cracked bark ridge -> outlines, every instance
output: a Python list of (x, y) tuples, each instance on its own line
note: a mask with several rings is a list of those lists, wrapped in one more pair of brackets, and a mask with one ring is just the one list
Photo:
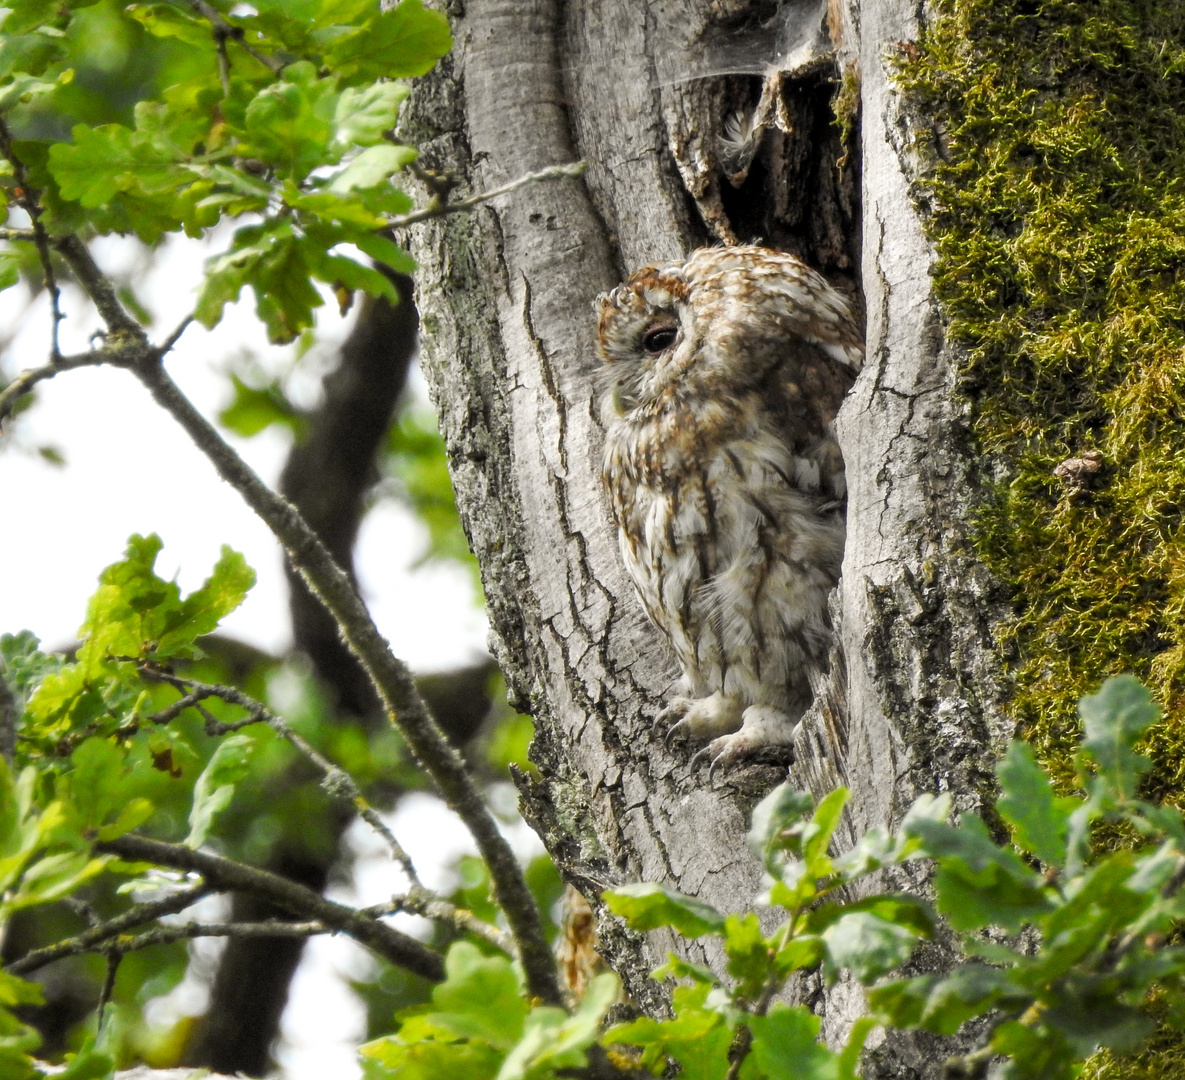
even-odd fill
[[(663, 641), (646, 620), (622, 570), (600, 484), (601, 436), (593, 407), (592, 298), (636, 265), (680, 255), (709, 240), (710, 213), (684, 186), (675, 153), (686, 125), (719, 123), (718, 106), (672, 121), (672, 96), (687, 104), (696, 94), (670, 73), (671, 55), (689, 57), (721, 27), (757, 24), (769, 6), (754, 2), (589, 0), (558, 6), (549, 0), (471, 0), (453, 7), (454, 53), (414, 89), (402, 134), (420, 146), (422, 164), (457, 176), (464, 190), (482, 190), (551, 164), (584, 158), (586, 177), (519, 190), (476, 214), (426, 222), (411, 231), (429, 379), (441, 418), (462, 515), (483, 570), (495, 642), (515, 703), (532, 711), (538, 731), (533, 755), (543, 780), (523, 784), (524, 808), (564, 872), (587, 895), (624, 880), (659, 880), (729, 911), (750, 907), (761, 878), (743, 843), (749, 810), (783, 775), (762, 765), (733, 771), (708, 788), (706, 770), (692, 776), (685, 750), (668, 753), (651, 724), (677, 672)], [(866, 0), (848, 15), (839, 61), (857, 64), (863, 77), (863, 205), (844, 206), (839, 188), (817, 194), (799, 233), (780, 240), (832, 274), (860, 267), (869, 308), (869, 362), (840, 418), (849, 476), (849, 544), (835, 612), (839, 633), (831, 692), (818, 701), (799, 740), (795, 780), (819, 792), (846, 781), (854, 791), (849, 832), (895, 822), (920, 790), (952, 789), (960, 806), (975, 806), (1002, 729), (990, 641), (991, 591), (962, 544), (974, 474), (955, 407), (939, 317), (929, 293), (929, 253), (912, 204), (883, 51), (915, 31), (913, 9), (898, 0)], [(661, 1010), (661, 990), (643, 976), (674, 942), (660, 933), (641, 943), (603, 922), (602, 948), (641, 1007)], [(861, 995), (842, 983), (814, 998), (831, 1038), (840, 1037)], [(689, 958), (719, 965), (712, 943), (682, 943)], [(835, 229), (863, 220), (861, 242), (835, 245)], [(733, 74), (725, 81), (756, 100), (761, 78)], [(789, 101), (809, 99), (808, 87), (790, 78)], [(782, 177), (809, 176), (798, 164)]]

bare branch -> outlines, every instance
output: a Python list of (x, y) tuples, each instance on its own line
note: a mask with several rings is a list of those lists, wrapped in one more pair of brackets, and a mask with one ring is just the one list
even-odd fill
[(329, 793), (352, 803), (359, 814), (386, 842), (413, 886), (419, 886), (420, 882), (411, 859), (381, 817), (365, 798), (352, 777), (339, 766), (327, 758), (262, 703), (232, 686), (203, 683), (182, 678), (147, 665), (141, 665), (140, 670), (145, 677), (165, 682), (184, 693), (183, 698), (148, 718), (158, 724), (169, 723), (188, 707), (196, 707), (200, 701), (215, 697), (246, 710), (250, 716), (248, 720), (227, 724), (207, 715), (207, 731), (213, 735), (224, 734), (257, 723), (267, 724), (292, 745), (324, 775), (323, 785)]
[(10, 415), (17, 400), (30, 392), (37, 383), (50, 379), (63, 372), (83, 367), (96, 366), (111, 362), (112, 357), (104, 348), (72, 356), (59, 356), (56, 360), (37, 368), (27, 370), (19, 375), (0, 391), (0, 424)]
[(61, 959), (66, 956), (100, 952), (110, 957), (121, 957), (128, 953), (155, 946), (207, 937), (245, 938), (250, 937), (280, 937), (303, 938), (325, 934), (335, 934), (339, 930), (320, 921), (288, 922), (281, 920), (270, 920), (259, 922), (223, 923), (186, 923), (176, 926), (161, 926), (130, 937), (121, 936), (118, 941), (83, 943), (77, 938), (68, 939), (55, 946), (59, 951), (51, 960)]
[(483, 800), (459, 753), (444, 737), (415, 687), (409, 669), (390, 652), (389, 646), (375, 626), (350, 580), (290, 502), (266, 486), (179, 390), (157, 359), (136, 364), (132, 369), (162, 407), (176, 419), (215, 466), (221, 477), (236, 488), (282, 543), (291, 562), (333, 616), (344, 639), (368, 673), (391, 721), (398, 726), (415, 756), (432, 777), (449, 807), (463, 819), (490, 871), (495, 893), (519, 945), (530, 994), (549, 1004), (562, 1004), (553, 955), (544, 936), (540, 914), (513, 852)]
[(19, 964), (24, 971), (35, 970), (52, 962), (70, 956), (98, 952), (111, 957), (121, 957), (127, 953), (154, 946), (205, 937), (305, 937), (337, 933), (336, 929), (320, 921), (293, 922), (270, 920), (251, 923), (186, 923), (176, 926), (160, 926), (133, 936), (111, 934), (102, 941), (84, 941), (82, 935), (64, 940), (47, 949), (39, 950), (8, 966), (7, 970), (16, 971)]
[(436, 982), (444, 979), (444, 965), (441, 956), (413, 938), (350, 907), (328, 900), (306, 887), (279, 875), (185, 846), (128, 834), (116, 839), (96, 843), (95, 851), (114, 854), (131, 861), (141, 861), (200, 873), (212, 888), (222, 891), (247, 891), (264, 897), (298, 917), (320, 921), (331, 930), (343, 932), (390, 962)]
[(385, 224), (390, 228), (402, 228), (422, 221), (446, 216), (471, 209), (492, 199), (540, 181), (581, 176), (584, 172), (587, 164), (583, 161), (549, 167), (532, 173), (525, 174), (499, 187), (453, 203), (436, 203), (426, 208), (388, 219)]
[(39, 193), (31, 188), (23, 162), (14, 152), (11, 132), (4, 119), (0, 116), (0, 152), (12, 165), (17, 194), (15, 199), (30, 217), (32, 238), (37, 250), (43, 269), (45, 284), (50, 296), (52, 316), (51, 345), (50, 355), (53, 360), (60, 358), (59, 337), (59, 326), (64, 317), (60, 305), (60, 292), (55, 276), (50, 253), (50, 240), (40, 218)]
[[(42, 260), (55, 310), (55, 333), (52, 359), (57, 362), (63, 361), (57, 346), (56, 325), (63, 317), (58, 308), (58, 293), (49, 257), (49, 248), (56, 249), (67, 262), (81, 286), (95, 304), (107, 325), (109, 333), (127, 335), (136, 343), (143, 344), (148, 340), (142, 327), (126, 310), (118, 298), (114, 287), (95, 262), (84, 242), (74, 234), (52, 237), (46, 234), (37, 216), (22, 202), (23, 206), (33, 219), (33, 230), (0, 229), (0, 239), (14, 241), (33, 241), (44, 254)], [(6, 150), (7, 129), (0, 117), (0, 153), (12, 161), (15, 171), (20, 162)], [(191, 320), (191, 315), (181, 329)]]
[(53, 245), (67, 262), (79, 283), (94, 303), (107, 326), (110, 337), (114, 339), (108, 342), (110, 347), (120, 348), (130, 345), (145, 346), (148, 339), (143, 328), (125, 309), (110, 281), (97, 265), (85, 243), (76, 235), (68, 234), (52, 240)]
[(188, 923), (178, 926), (159, 927), (136, 936), (126, 943), (121, 942), (119, 948), (125, 951), (204, 937), (306, 937), (337, 933), (335, 929), (320, 921), (289, 922), (281, 920), (267, 920), (259, 922), (217, 923), (212, 924)]
[[(184, 909), (211, 892), (211, 885), (204, 884), (162, 900), (139, 905), (118, 918), (97, 924), (80, 934), (27, 954), (7, 966), (7, 970), (15, 974), (32, 972), (66, 957), (99, 952), (112, 958), (153, 946), (206, 937), (246, 938), (251, 937), (278, 937), (301, 938), (350, 931), (335, 923), (320, 919), (289, 921), (276, 919), (253, 922), (202, 923), (196, 922), (156, 927), (131, 937), (126, 932), (129, 928)], [(415, 914), (447, 923), (462, 931), (474, 934), (511, 956), (517, 955), (512, 937), (494, 926), (423, 889), (417, 889), (413, 894), (393, 898), (384, 904), (361, 909), (355, 914), (366, 920), (377, 920), (396, 913)]]
[[(34, 971), (66, 957), (98, 952), (113, 958), (150, 947), (207, 937), (243, 938), (260, 937), (304, 938), (342, 932), (340, 928), (321, 920), (289, 921), (276, 919), (254, 922), (202, 923), (194, 922), (158, 927), (130, 937), (114, 928), (115, 920), (95, 928), (95, 932), (78, 935), (25, 955), (6, 968), (13, 973)], [(509, 935), (465, 910), (438, 899), (420, 900), (410, 897), (397, 898), (388, 904), (360, 910), (359, 914), (372, 919), (403, 912), (449, 923), (458, 929), (475, 934), (509, 955), (515, 956), (514, 944)], [(102, 931), (103, 937), (96, 938), (97, 931)]]
[(89, 928), (76, 936), (30, 952), (6, 965), (6, 970), (17, 975), (36, 970), (62, 957), (94, 950), (98, 945), (135, 927), (167, 915), (176, 914), (191, 906), (213, 890), (207, 883), (201, 884), (156, 900), (138, 904), (119, 916)]
[(96, 1008), (97, 1018), (97, 1027), (101, 1033), (103, 1029), (107, 1006), (112, 996), (119, 967), (123, 954), (121, 950), (112, 949), (106, 952), (106, 971)]
[(192, 313), (185, 316), (178, 325), (169, 335), (165, 340), (156, 350), (158, 356), (163, 357), (173, 350), (175, 346), (188, 327), (194, 322), (194, 316)]
[(393, 898), (390, 904), (392, 912), (401, 911), (449, 923), (459, 930), (479, 936), (509, 956), (518, 957), (518, 951), (513, 938), (495, 926), (481, 919), (470, 911), (459, 907), (438, 897), (426, 889), (417, 889), (406, 896)]

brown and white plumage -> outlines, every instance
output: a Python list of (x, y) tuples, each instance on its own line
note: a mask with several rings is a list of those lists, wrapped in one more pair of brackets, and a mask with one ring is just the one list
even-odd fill
[(770, 744), (788, 745), (826, 662), (831, 633), (827, 612), (827, 595), (838, 579), (844, 539), (844, 468), (831, 423), (863, 359), (862, 340), (849, 304), (819, 275), (793, 256), (757, 247), (701, 248), (682, 262), (643, 268), (599, 300), (598, 352), (605, 365), (601, 409), (606, 431), (604, 478), (625, 564), (649, 616), (668, 638), (683, 669), (686, 695), (672, 701), (662, 715), (677, 734), (713, 739), (706, 751), (716, 764), (739, 760)]

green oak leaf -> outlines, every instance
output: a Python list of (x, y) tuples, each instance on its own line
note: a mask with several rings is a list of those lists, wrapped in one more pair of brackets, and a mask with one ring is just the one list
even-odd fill
[(719, 934), (725, 927), (725, 917), (707, 903), (655, 883), (631, 883), (604, 892), (603, 899), (611, 912), (624, 918), (633, 930), (644, 931), (669, 926), (684, 936), (694, 938), (709, 934)]
[(1149, 727), (1159, 719), (1160, 713), (1148, 690), (1131, 675), (1123, 675), (1106, 681), (1096, 694), (1083, 697), (1078, 705), (1084, 726), (1082, 752), (1099, 766), (1099, 779), (1105, 783), (1116, 798), (1133, 797), (1139, 776), (1152, 766), (1150, 759), (1135, 752), (1133, 746)]
[[(405, 85), (389, 82), (381, 82), (360, 88), (348, 87), (342, 92), (338, 100), (333, 121), (333, 143), (343, 151), (355, 146), (370, 147), (376, 144), (383, 145), (384, 135), (395, 126), (400, 106), (410, 91)], [(405, 148), (413, 153), (412, 148)]]
[(1014, 841), (1021, 849), (1034, 855), (1047, 865), (1060, 867), (1065, 864), (1067, 826), (1070, 814), (1081, 802), (1076, 799), (1060, 799), (1055, 796), (1050, 779), (1037, 763), (1032, 747), (1020, 741), (1013, 741), (996, 768), (1001, 787), (1001, 795), (997, 802), (997, 811), (1012, 828)]
[(826, 948), (825, 973), (833, 981), (843, 968), (850, 970), (859, 982), (867, 984), (908, 961), (919, 939), (912, 929), (881, 917), (871, 911), (853, 911), (844, 913), (820, 933)]
[[(770, 1078), (792, 1077), (796, 1080), (834, 1080), (838, 1075), (838, 1055), (819, 1042), (820, 1019), (803, 1006), (792, 1006), (777, 1002), (765, 1016), (753, 1016), (747, 1021), (753, 1036), (751, 1054), (761, 1073)], [(741, 1077), (746, 1080), (754, 1073), (742, 1066)]]
[(128, 4), (124, 10), (130, 17), (138, 22), (152, 35), (163, 38), (175, 38), (192, 47), (213, 50), (214, 43), (210, 25), (206, 20), (194, 17), (177, 7), (166, 3)]
[(381, 143), (366, 148), (330, 180), (327, 190), (338, 195), (345, 195), (358, 190), (370, 188), (389, 181), (391, 176), (416, 158), (416, 152), (413, 148), (387, 143)]
[(447, 19), (441, 12), (425, 9), (421, 0), (403, 0), (395, 8), (379, 13), (358, 30), (338, 38), (327, 49), (325, 62), (344, 76), (355, 81), (369, 82), (381, 78), (408, 78), (426, 74), (451, 47), (452, 41)]
[(926, 975), (885, 984), (866, 990), (869, 1007), (881, 1023), (903, 1028), (918, 1027), (942, 1035), (953, 1035), (968, 1020), (986, 1013), (1011, 995), (1022, 1002), (1028, 999), (1017, 995), (1005, 971), (979, 963), (966, 963), (945, 975)]
[(922, 849), (938, 861), (935, 880), (939, 908), (955, 930), (973, 930), (994, 924), (1015, 932), (1026, 922), (1050, 910), (1051, 903), (1045, 894), (1043, 880), (1010, 849), (995, 844), (982, 821), (975, 815), (965, 813), (957, 826), (924, 817), (908, 823), (909, 832), (921, 841)]
[(184, 842), (189, 847), (198, 848), (205, 842), (216, 816), (231, 803), (236, 786), (249, 774), (256, 741), (251, 737), (240, 733), (228, 737), (221, 742), (195, 784), (192, 807), (189, 816), (190, 831)]
[(333, 121), (339, 98), (334, 79), (318, 79), (315, 67), (306, 60), (285, 67), (282, 79), (263, 88), (245, 109), (244, 121), (249, 140), (246, 152), (274, 166), (283, 176), (300, 182), (316, 167), (337, 160), (326, 152), (333, 132)]

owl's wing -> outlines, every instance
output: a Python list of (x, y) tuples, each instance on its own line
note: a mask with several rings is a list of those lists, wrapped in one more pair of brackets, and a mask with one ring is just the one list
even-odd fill
[(830, 359), (855, 372), (861, 369), (864, 359), (863, 341), (849, 302), (813, 270), (808, 270), (797, 279), (787, 278), (776, 287), (794, 292), (794, 331), (806, 341), (815, 344)]
[(816, 344), (796, 339), (787, 343), (784, 360), (769, 372), (761, 399), (767, 422), (792, 453), (794, 462), (792, 482), (795, 487), (828, 501), (842, 499), (846, 493), (843, 460), (835, 437), (833, 421), (855, 377), (855, 370), (844, 363), (837, 363), (831, 352)]

